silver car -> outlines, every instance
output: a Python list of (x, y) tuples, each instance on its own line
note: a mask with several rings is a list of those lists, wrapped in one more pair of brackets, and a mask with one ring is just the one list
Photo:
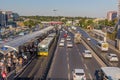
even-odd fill
[(109, 61), (119, 61), (118, 56), (116, 54), (112, 53), (108, 53), (106, 56)]
[(92, 58), (92, 55), (90, 50), (84, 50), (83, 54), (84, 58)]
[(86, 80), (85, 73), (83, 69), (73, 69), (72, 73), (73, 75), (73, 80)]
[(67, 42), (67, 47), (73, 47), (73, 46), (72, 42)]

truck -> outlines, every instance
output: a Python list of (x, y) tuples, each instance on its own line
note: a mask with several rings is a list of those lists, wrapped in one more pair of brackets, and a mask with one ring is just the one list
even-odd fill
[(74, 36), (74, 42), (77, 43), (81, 43), (81, 34), (79, 33), (75, 33)]

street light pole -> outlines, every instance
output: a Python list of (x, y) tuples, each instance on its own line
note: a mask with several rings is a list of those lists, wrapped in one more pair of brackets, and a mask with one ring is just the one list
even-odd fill
[(54, 15), (55, 16), (57, 17), (57, 13), (56, 15), (57, 9), (53, 9)]

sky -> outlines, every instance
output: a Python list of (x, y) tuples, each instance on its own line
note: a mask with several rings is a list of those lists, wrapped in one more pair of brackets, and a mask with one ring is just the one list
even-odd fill
[[(115, 11), (113, 10), (117, 11), (118, 9), (118, 0), (0, 0), (0, 10), (10, 11), (17, 12), (19, 15), (24, 16), (32, 16), (36, 15), (45, 16), (77, 16), (86, 17), (84, 16), (89, 17), (102, 17), (100, 18), (106, 17), (108, 11)], [(54, 11), (55, 10), (57, 11)]]

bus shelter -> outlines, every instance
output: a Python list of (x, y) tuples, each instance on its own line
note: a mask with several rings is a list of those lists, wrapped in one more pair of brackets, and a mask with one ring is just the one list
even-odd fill
[(0, 45), (0, 68), (1, 74), (3, 72), (8, 73), (14, 69), (15, 67), (15, 65), (18, 61), (18, 51), (14, 48), (6, 45), (2, 45), (1, 47)]

